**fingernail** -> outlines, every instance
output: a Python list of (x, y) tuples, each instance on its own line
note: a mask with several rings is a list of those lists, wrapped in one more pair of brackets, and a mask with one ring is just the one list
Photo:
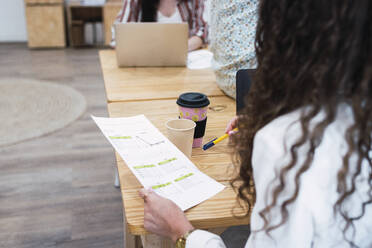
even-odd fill
[(143, 189), (139, 189), (141, 190), (138, 190), (138, 194), (142, 199), (144, 195)]
[(227, 134), (232, 135), (234, 134), (238, 131), (229, 131), (229, 133)]

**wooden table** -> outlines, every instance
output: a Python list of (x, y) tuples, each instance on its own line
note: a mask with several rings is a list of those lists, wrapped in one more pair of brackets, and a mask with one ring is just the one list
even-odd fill
[(107, 99), (108, 102), (159, 99), (175, 99), (182, 93), (191, 91), (204, 93), (208, 96), (224, 96), (224, 93), (216, 86), (214, 73), (210, 69), (204, 70), (191, 70), (184, 67), (168, 67), (146, 68), (135, 67), (131, 68), (118, 68), (114, 50), (104, 50), (99, 52), (105, 86)]
[[(226, 124), (235, 114), (235, 101), (223, 95), (215, 84), (213, 73), (209, 70), (190, 70), (182, 68), (117, 68), (114, 51), (101, 51), (100, 55), (107, 96), (108, 102), (108, 109), (110, 117), (123, 117), (144, 114), (159, 130), (165, 134), (165, 121), (178, 117), (178, 108), (176, 104), (176, 99), (181, 92), (188, 91), (198, 91), (209, 95), (211, 103), (208, 110), (208, 118), (206, 132), (204, 139), (209, 140), (216, 136), (223, 134)], [(200, 170), (226, 186), (223, 191), (206, 201), (186, 211), (187, 217), (196, 228), (207, 229), (219, 227), (248, 224), (249, 218), (237, 218), (233, 216), (232, 208), (235, 215), (241, 216), (245, 214), (246, 210), (239, 207), (236, 203), (236, 194), (229, 185), (229, 181), (235, 174), (226, 140), (205, 152), (200, 148), (193, 148), (191, 160)], [(118, 154), (116, 154), (126, 220), (129, 232), (134, 235), (141, 235), (145, 247), (171, 247), (169, 242), (159, 239), (153, 235), (148, 235), (143, 226), (143, 200), (137, 195), (141, 185)], [(172, 80), (173, 85), (171, 89), (168, 88)], [(186, 81), (190, 84), (183, 83)]]

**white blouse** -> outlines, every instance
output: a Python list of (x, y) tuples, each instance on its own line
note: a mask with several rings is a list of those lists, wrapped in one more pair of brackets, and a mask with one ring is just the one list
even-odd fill
[(159, 10), (157, 13), (157, 22), (160, 23), (183, 23), (182, 18), (178, 9), (177, 7), (175, 11), (170, 17), (164, 16)]
[[(315, 152), (312, 165), (301, 177), (300, 188), (297, 199), (288, 207), (289, 217), (285, 224), (270, 232), (272, 238), (268, 237), (264, 231), (257, 231), (264, 226), (259, 213), (271, 200), (271, 193), (274, 186), (278, 184), (277, 180), (280, 169), (290, 161), (290, 155), (286, 152), (301, 134), (301, 128), (298, 120), (301, 112), (299, 110), (283, 116), (276, 119), (261, 129), (255, 136), (252, 163), (257, 197), (251, 218), (251, 233), (245, 246), (246, 248), (279, 247), (291, 248), (306, 247), (349, 247), (348, 243), (344, 240), (342, 230), (344, 226), (344, 219), (339, 215), (333, 216), (333, 206), (338, 198), (337, 189), (337, 172), (341, 168), (343, 156), (347, 150), (347, 145), (344, 138), (345, 131), (352, 123), (352, 110), (345, 105), (341, 105), (336, 120), (327, 127), (322, 140)], [(361, 202), (367, 200), (369, 187), (367, 179), (371, 169), (366, 161), (363, 162), (361, 175), (357, 179), (356, 191), (343, 207), (352, 215), (357, 215), (361, 213)], [(372, 206), (368, 205), (362, 218), (354, 222), (355, 228), (355, 243), (360, 247), (372, 247)], [(202, 247), (207, 248), (226, 247), (219, 236), (202, 230), (196, 230), (187, 238), (186, 247), (191, 248)], [(286, 186), (284, 192), (286, 200), (293, 192), (295, 171), (290, 171), (286, 179)], [(299, 162), (303, 162), (307, 154), (308, 144), (299, 149)], [(277, 224), (280, 220), (280, 210), (275, 207), (271, 220)], [(312, 125), (324, 119), (324, 113), (320, 113), (313, 121)], [(346, 232), (349, 239), (352, 235), (352, 227)], [(283, 201), (283, 197), (279, 198), (279, 204)], [(355, 155), (351, 161), (356, 161)]]

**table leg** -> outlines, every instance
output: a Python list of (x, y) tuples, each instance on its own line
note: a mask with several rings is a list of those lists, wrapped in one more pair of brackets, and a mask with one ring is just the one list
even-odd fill
[(227, 228), (225, 227), (220, 227), (218, 228), (212, 228), (208, 229), (208, 231), (213, 233), (217, 235), (221, 235), (223, 231), (224, 232)]
[(120, 188), (120, 183), (118, 171), (116, 167), (113, 169), (115, 170), (115, 174), (114, 185), (116, 188)]
[(147, 235), (141, 235), (141, 239), (143, 247), (144, 248), (173, 248), (174, 246), (173, 242), (171, 240), (164, 238), (161, 237), (157, 235), (151, 234)]
[(97, 45), (97, 33), (96, 26), (96, 22), (94, 22), (92, 23), (93, 31), (93, 45)]
[(124, 248), (137, 248), (141, 247), (139, 246), (139, 242), (136, 241), (136, 236), (131, 235), (128, 231), (125, 223), (124, 227), (125, 231), (124, 229)]
[[(151, 234), (149, 235), (141, 235), (141, 239), (143, 247), (144, 248), (173, 248), (174, 246), (173, 242), (170, 240), (159, 236), (157, 235)], [(219, 235), (227, 228), (213, 228), (207, 230), (209, 231), (218, 235)]]
[(131, 234), (130, 234), (129, 230), (127, 226), (127, 222), (125, 212), (125, 210), (123, 210), (123, 218), (124, 236), (124, 248), (139, 248), (140, 246), (140, 242), (137, 238), (137, 237)]

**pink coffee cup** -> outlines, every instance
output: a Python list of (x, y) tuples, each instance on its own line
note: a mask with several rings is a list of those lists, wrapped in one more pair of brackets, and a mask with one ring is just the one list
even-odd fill
[(208, 105), (210, 104), (209, 100), (207, 96), (201, 93), (190, 92), (188, 93), (184, 93), (179, 96), (177, 103), (179, 106), (179, 118), (184, 119), (189, 119), (195, 121), (196, 125), (194, 136), (193, 147), (201, 147), (202, 145), (203, 137), (205, 133), (207, 119), (207, 115)]

